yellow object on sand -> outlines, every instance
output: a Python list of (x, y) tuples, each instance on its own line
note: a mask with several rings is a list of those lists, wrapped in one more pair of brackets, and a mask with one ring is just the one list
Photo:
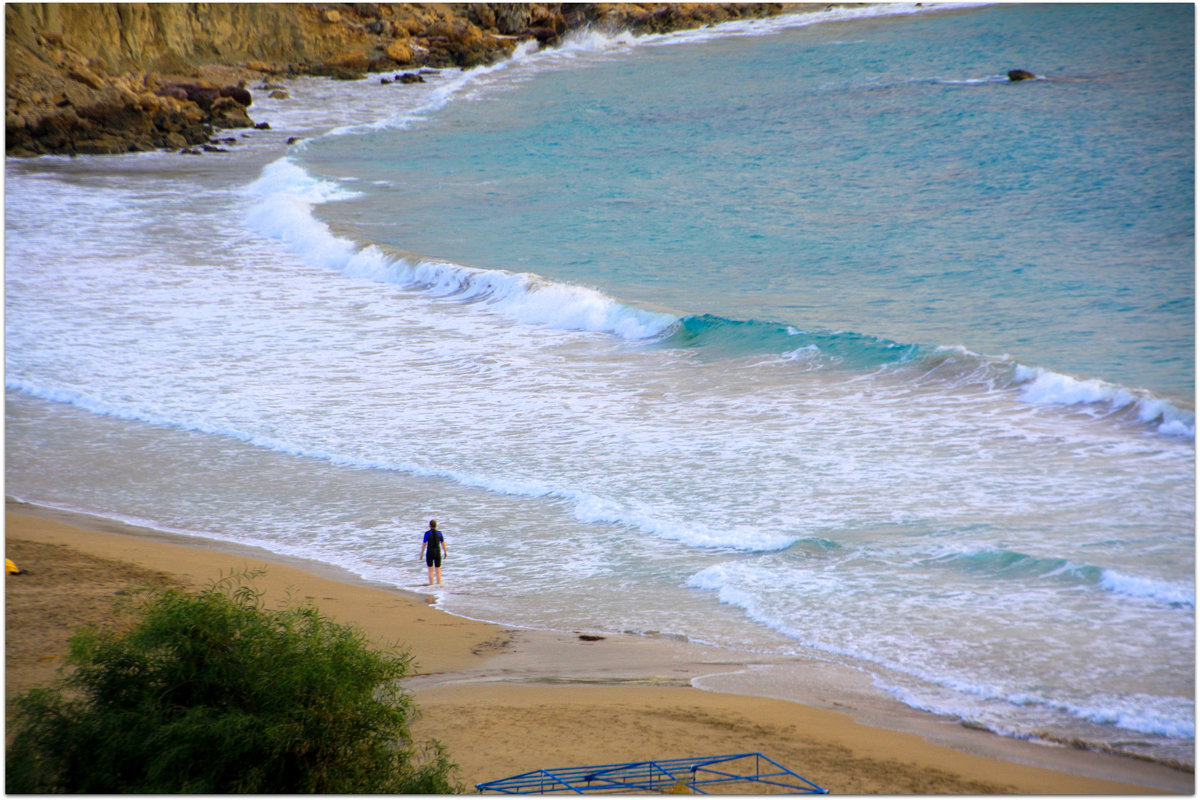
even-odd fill
[(20, 571), (12, 560), (6, 558), (6, 574), (20, 574)]

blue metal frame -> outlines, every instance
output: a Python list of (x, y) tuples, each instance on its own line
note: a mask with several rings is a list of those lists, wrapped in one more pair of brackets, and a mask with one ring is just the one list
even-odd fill
[[(507, 794), (538, 794), (568, 792), (578, 793), (659, 792), (683, 785), (697, 794), (710, 794), (704, 787), (747, 782), (775, 786), (789, 791), (778, 793), (801, 794), (828, 794), (826, 790), (760, 753), (744, 753), (728, 755), (671, 759), (592, 766), (536, 770), (499, 780), (476, 784), (477, 791)], [(747, 762), (742, 764), (743, 772), (734, 772), (713, 768), (717, 765), (727, 765), (743, 759), (754, 759), (752, 773)]]

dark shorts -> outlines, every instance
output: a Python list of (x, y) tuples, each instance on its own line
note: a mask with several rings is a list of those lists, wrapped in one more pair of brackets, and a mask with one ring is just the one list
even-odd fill
[(427, 566), (440, 568), (442, 561), (442, 553), (440, 547), (434, 548), (427, 548), (426, 558)]

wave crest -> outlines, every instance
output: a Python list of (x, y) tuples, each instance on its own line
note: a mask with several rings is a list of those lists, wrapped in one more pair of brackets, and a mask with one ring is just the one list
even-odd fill
[(1142, 598), (1166, 605), (1181, 607), (1194, 607), (1195, 587), (1183, 583), (1142, 576), (1135, 576), (1112, 569), (1074, 562), (1064, 558), (1042, 557), (1001, 549), (984, 549), (975, 551), (948, 553), (925, 560), (927, 565), (960, 570), (992, 579), (1051, 579), (1079, 584), (1130, 597)]
[(1007, 358), (983, 356), (959, 347), (923, 347), (850, 331), (801, 330), (788, 324), (705, 315), (681, 316), (647, 310), (621, 302), (593, 288), (553, 281), (534, 274), (472, 267), (441, 260), (402, 254), (378, 244), (362, 245), (335, 235), (312, 214), (314, 206), (358, 196), (331, 182), (319, 180), (285, 157), (267, 166), (246, 192), (254, 199), (246, 219), (251, 229), (282, 241), (314, 267), (339, 271), (346, 275), (421, 291), (433, 296), (475, 303), (521, 323), (562, 330), (607, 333), (630, 340), (657, 340), (665, 346), (693, 349), (715, 359), (770, 353), (786, 361), (838, 365), (855, 370), (906, 368), (917, 370), (919, 382), (939, 381), (953, 388), (982, 384), (989, 390), (1016, 391), (1021, 401), (1039, 406), (1077, 406), (1094, 416), (1125, 416), (1164, 435), (1194, 440), (1195, 414), (1149, 392), (1127, 388), (1096, 379), (1076, 378), (1046, 369), (1022, 365)]
[(518, 322), (557, 329), (607, 333), (634, 340), (659, 336), (677, 321), (677, 316), (630, 307), (592, 288), (551, 281), (533, 274), (472, 267), (441, 260), (393, 254), (380, 244), (363, 246), (335, 235), (311, 213), (314, 206), (355, 196), (326, 181), (317, 179), (285, 158), (268, 165), (247, 191), (255, 200), (246, 218), (251, 229), (284, 242), (312, 267), (336, 270), (346, 275), (418, 290), (433, 296), (482, 304)]
[(1022, 399), (1033, 404), (1071, 406), (1078, 405), (1098, 407), (1110, 413), (1129, 412), (1141, 423), (1155, 426), (1159, 433), (1194, 440), (1195, 415), (1147, 392), (1126, 388), (1096, 379), (1080, 379), (1041, 368), (1032, 368), (1018, 365), (1014, 373), (1014, 384), (1020, 388)]

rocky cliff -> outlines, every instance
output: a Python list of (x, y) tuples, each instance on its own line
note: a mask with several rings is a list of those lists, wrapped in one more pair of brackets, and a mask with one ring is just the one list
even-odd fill
[(6, 150), (10, 157), (54, 153), (112, 153), (204, 145), (218, 128), (251, 126), (252, 95), (275, 79), (304, 74), (354, 79), (369, 73), (483, 65), (505, 57), (524, 39), (552, 46), (571, 30), (589, 25), (605, 29), (659, 32), (780, 13), (781, 4), (481, 3), (435, 4), (143, 3), (6, 3)]

